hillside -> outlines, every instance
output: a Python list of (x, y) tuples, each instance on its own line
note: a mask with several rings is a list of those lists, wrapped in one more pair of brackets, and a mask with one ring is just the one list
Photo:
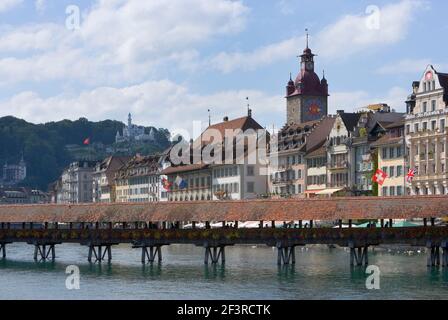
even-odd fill
[[(6, 163), (16, 163), (21, 159), (22, 153), (27, 165), (27, 178), (21, 185), (46, 190), (48, 184), (57, 179), (65, 167), (73, 160), (85, 158), (97, 160), (111, 154), (120, 154), (131, 155), (137, 152), (147, 154), (161, 151), (170, 145), (167, 136), (169, 132), (165, 129), (157, 129), (155, 136), (157, 140), (153, 143), (127, 143), (115, 144), (115, 136), (117, 131), (122, 131), (124, 124), (118, 121), (107, 120), (98, 122), (91, 122), (84, 118), (74, 121), (66, 120), (41, 124), (35, 124), (13, 117), (2, 117), (0, 121), (0, 165)], [(90, 138), (90, 146), (84, 146), (83, 142), (86, 138)]]

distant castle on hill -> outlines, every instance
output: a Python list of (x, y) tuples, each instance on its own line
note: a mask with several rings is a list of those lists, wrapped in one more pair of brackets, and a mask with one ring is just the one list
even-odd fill
[(149, 134), (145, 134), (145, 127), (136, 125), (132, 123), (132, 117), (129, 112), (128, 119), (128, 125), (123, 128), (123, 132), (122, 136), (117, 130), (116, 139), (116, 143), (135, 141), (156, 141), (155, 133), (155, 129), (151, 127)]

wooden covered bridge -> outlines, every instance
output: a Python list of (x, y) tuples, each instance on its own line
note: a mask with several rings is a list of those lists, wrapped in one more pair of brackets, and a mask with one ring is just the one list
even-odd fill
[[(370, 197), (296, 200), (273, 200), (124, 204), (42, 205), (0, 206), (0, 257), (6, 258), (6, 248), (8, 244), (18, 242), (34, 245), (34, 259), (39, 260), (55, 259), (55, 246), (62, 243), (78, 243), (88, 247), (88, 262), (112, 261), (112, 246), (125, 242), (142, 250), (142, 263), (162, 261), (162, 246), (173, 244), (190, 244), (205, 247), (205, 263), (225, 263), (225, 247), (240, 244), (262, 244), (278, 248), (277, 260), (279, 264), (295, 263), (295, 247), (313, 244), (331, 244), (350, 248), (350, 261), (352, 265), (368, 264), (368, 247), (383, 244), (403, 244), (429, 248), (428, 265), (439, 265), (448, 266), (448, 227), (436, 224), (437, 219), (448, 218), (448, 196), (427, 196), (423, 197), (396, 197), (392, 198)], [(396, 228), (392, 226), (395, 219), (422, 219), (423, 226)], [(355, 228), (352, 223), (357, 220), (370, 220), (381, 221), (381, 227), (369, 228)], [(240, 228), (243, 222), (259, 221), (259, 228)], [(279, 228), (276, 222), (286, 223), (295, 222), (292, 226)], [(210, 228), (213, 223), (222, 223), (222, 228)], [(179, 228), (184, 223), (192, 224), (190, 229)], [(443, 252), (440, 263), (440, 248)], [(328, 222), (324, 228), (322, 222)], [(204, 227), (198, 228), (200, 222)]]

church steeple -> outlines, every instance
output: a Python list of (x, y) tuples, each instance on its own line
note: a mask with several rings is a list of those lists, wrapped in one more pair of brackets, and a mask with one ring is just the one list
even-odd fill
[(300, 55), (301, 61), (301, 70), (304, 71), (314, 72), (314, 58), (315, 54), (313, 54), (311, 49), (309, 47), (309, 36), (308, 29), (306, 29), (306, 47), (304, 50), (302, 55)]
[(300, 70), (294, 82), (291, 76), (286, 88), (287, 97), (287, 124), (294, 123), (299, 124), (305, 122), (318, 120), (327, 114), (328, 110), (328, 83), (324, 74), (322, 79), (315, 73), (315, 63), (314, 59), (315, 55), (310, 48), (310, 36), (306, 28), (306, 46), (299, 58), (300, 58)]

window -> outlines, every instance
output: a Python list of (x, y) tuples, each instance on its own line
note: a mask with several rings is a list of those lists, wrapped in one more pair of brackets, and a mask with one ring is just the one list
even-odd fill
[(423, 131), (426, 131), (427, 129), (427, 122), (423, 122), (422, 127), (423, 125)]
[(445, 119), (441, 119), (440, 122), (440, 126), (439, 130), (443, 133), (445, 132)]
[(419, 124), (417, 123), (415, 124), (414, 125), (414, 131), (416, 134), (419, 130)]
[(397, 166), (397, 177), (401, 177), (403, 174), (403, 166)]
[(423, 102), (423, 113), (426, 113), (427, 111), (427, 102)]
[(383, 196), (387, 196), (387, 192), (388, 188), (387, 187), (383, 187), (382, 190), (382, 194)]
[(397, 186), (397, 196), (402, 196), (403, 194), (403, 187), (401, 186)]
[(383, 159), (387, 159), (387, 151), (388, 149), (387, 148), (383, 148), (382, 151), (382, 157)]
[(409, 134), (410, 132), (410, 127), (409, 123), (406, 127), (406, 134)]
[(390, 196), (395, 196), (395, 188), (396, 187), (392, 186), (390, 188)]
[(254, 182), (247, 182), (247, 187), (246, 189), (247, 193), (254, 193)]
[(434, 111), (432, 112), (436, 111), (436, 102), (437, 101), (433, 100), (431, 102), (431, 111)]
[(395, 166), (394, 168), (393, 166), (389, 168), (389, 175), (390, 177), (394, 177), (395, 171)]
[(389, 158), (391, 159), (395, 158), (395, 148), (391, 147), (389, 149)]
[(247, 176), (252, 176), (256, 175), (254, 173), (254, 167), (252, 166), (247, 166)]
[(436, 127), (436, 121), (435, 120), (431, 122), (431, 130), (434, 131), (435, 131)]
[(387, 174), (388, 172), (387, 168), (388, 169), (389, 168), (385, 167), (382, 167), (382, 171)]

